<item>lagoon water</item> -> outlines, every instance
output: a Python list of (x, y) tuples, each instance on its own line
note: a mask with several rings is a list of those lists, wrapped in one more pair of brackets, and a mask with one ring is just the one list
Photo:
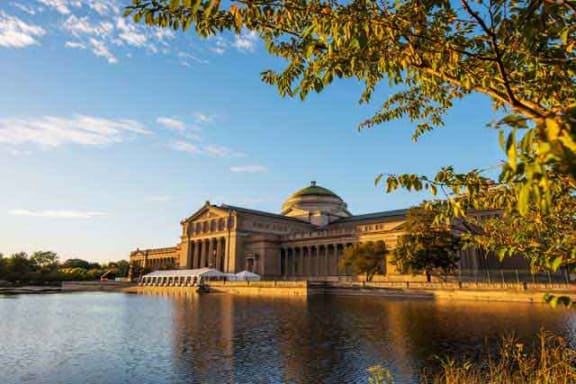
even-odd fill
[(367, 368), (375, 363), (390, 368), (398, 384), (417, 382), (417, 374), (425, 367), (435, 367), (438, 356), (477, 359), (484, 351), (494, 349), (501, 336), (513, 332), (525, 341), (531, 340), (541, 327), (567, 338), (572, 345), (576, 345), (576, 314), (567, 310), (554, 310), (542, 304), (470, 302), (437, 302), (429, 300), (321, 296), (304, 299), (271, 299), (220, 294), (177, 296), (145, 295), (114, 293), (76, 293), (70, 294), (0, 296), (0, 382), (4, 384), (129, 383), (367, 383)]

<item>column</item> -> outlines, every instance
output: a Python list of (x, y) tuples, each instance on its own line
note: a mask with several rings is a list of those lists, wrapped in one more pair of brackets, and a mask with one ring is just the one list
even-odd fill
[(284, 269), (285, 275), (286, 277), (290, 275), (290, 271), (289, 269), (290, 265), (289, 262), (289, 258), (291, 253), (291, 249), (290, 248), (286, 248), (285, 251), (284, 265)]
[(199, 264), (200, 251), (201, 245), (199, 241), (195, 241), (194, 244), (194, 250), (192, 267), (193, 269), (197, 269)]
[(203, 268), (205, 265), (206, 256), (207, 248), (207, 243), (205, 239), (201, 240), (201, 250), (199, 260), (200, 262), (198, 268)]
[[(210, 268), (214, 268), (214, 241), (211, 237), (208, 241), (208, 252), (205, 266)], [(212, 228), (212, 222), (210, 222), (210, 228)]]
[(310, 253), (308, 247), (303, 247), (302, 252), (302, 275), (307, 277), (309, 274), (309, 267), (308, 269), (309, 263)]
[(320, 266), (320, 262), (321, 252), (324, 246), (320, 246), (316, 248), (315, 257), (315, 275), (317, 276), (321, 276), (322, 274), (322, 272)]
[(338, 267), (340, 247), (340, 244), (335, 244), (334, 251), (331, 263), (332, 268), (333, 272), (334, 275), (338, 275), (338, 277), (341, 273)]
[(215, 241), (217, 241), (217, 248), (215, 266), (216, 264), (216, 269), (220, 270), (221, 271), (223, 270), (222, 257), (223, 246), (223, 242), (221, 238), (219, 238)]
[(326, 245), (325, 248), (324, 253), (322, 258), (323, 260), (323, 267), (324, 275), (328, 276), (332, 274), (331, 273), (329, 269), (329, 260), (328, 260), (330, 252), (330, 247), (332, 247), (332, 245)]
[(188, 256), (186, 266), (186, 268), (193, 268), (194, 256), (195, 243), (193, 241), (189, 241), (188, 250)]
[(221, 238), (220, 241), (220, 256), (219, 254), (220, 262), (220, 270), (223, 271), (224, 271), (225, 259), (225, 251), (226, 247), (225, 238)]

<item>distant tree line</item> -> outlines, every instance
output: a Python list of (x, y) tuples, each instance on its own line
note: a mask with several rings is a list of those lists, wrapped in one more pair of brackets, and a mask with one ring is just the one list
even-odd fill
[(101, 264), (94, 262), (90, 262), (80, 259), (70, 259), (60, 262), (59, 257), (55, 252), (47, 251), (37, 251), (30, 255), (24, 252), (15, 253), (7, 257), (0, 253), (0, 282), (6, 282), (14, 284), (43, 284), (63, 281), (80, 280), (96, 280), (106, 273), (108, 277), (127, 277), (129, 269), (129, 262), (125, 260)]

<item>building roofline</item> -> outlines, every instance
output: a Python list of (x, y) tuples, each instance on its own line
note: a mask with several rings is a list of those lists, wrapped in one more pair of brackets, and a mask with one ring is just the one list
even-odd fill
[(335, 221), (329, 224), (335, 224), (353, 222), (368, 220), (376, 219), (393, 217), (402, 216), (406, 216), (408, 209), (397, 209), (399, 210), (394, 210), (378, 212), (365, 214), (355, 215), (346, 218), (342, 218)]
[(223, 204), (218, 207), (220, 208), (240, 212), (262, 216), (271, 217), (276, 219), (289, 221), (296, 222), (302, 224), (313, 225), (305, 221), (298, 219), (286, 216), (279, 214), (263, 211), (257, 210), (241, 207)]

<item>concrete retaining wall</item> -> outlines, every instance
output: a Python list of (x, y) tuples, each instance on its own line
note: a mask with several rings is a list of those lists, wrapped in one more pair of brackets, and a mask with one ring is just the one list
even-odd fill
[[(310, 288), (306, 281), (239, 281), (233, 282), (215, 281), (208, 284), (212, 292), (248, 295), (273, 296), (279, 297), (294, 296), (300, 296), (305, 297), (311, 294), (314, 294), (314, 290)], [(130, 289), (130, 292), (153, 293), (196, 293), (196, 287), (168, 287), (146, 286), (140, 286), (134, 289)]]

